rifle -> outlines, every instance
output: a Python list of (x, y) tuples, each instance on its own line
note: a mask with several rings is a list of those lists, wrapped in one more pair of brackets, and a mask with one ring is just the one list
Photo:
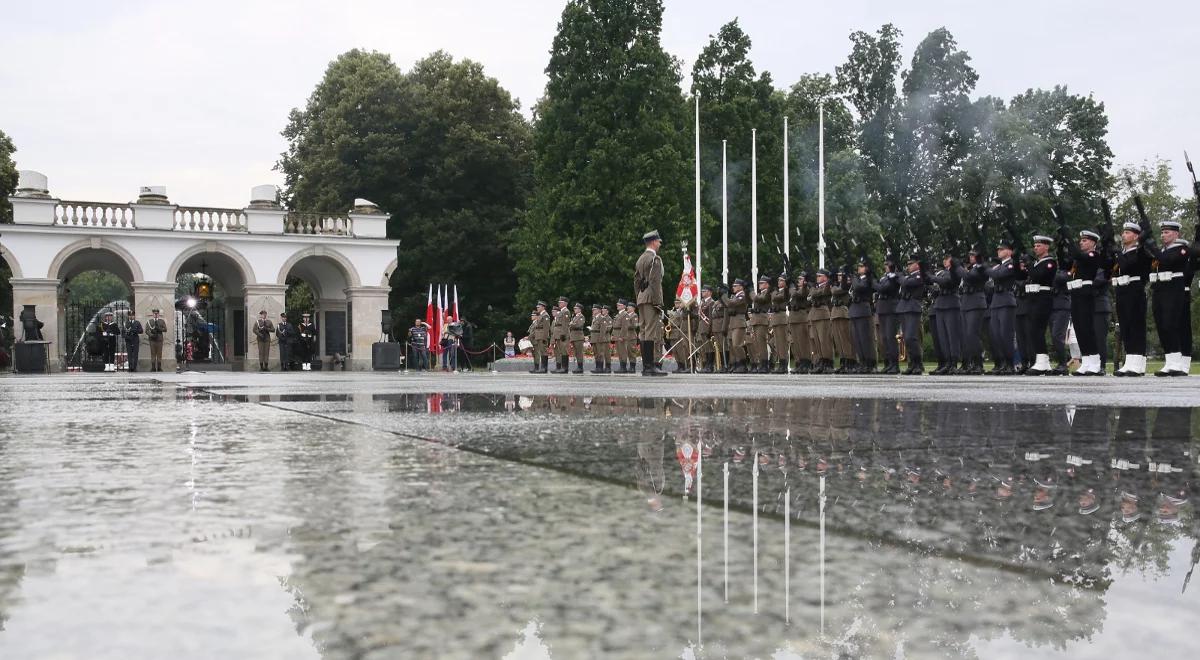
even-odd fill
[(1197, 179), (1194, 167), (1186, 151), (1184, 153), (1186, 166), (1193, 180), (1193, 189), (1196, 200), (1196, 205), (1197, 221), (1195, 229), (1196, 233), (1196, 240), (1200, 242), (1200, 183)]
[(1131, 176), (1127, 176), (1126, 181), (1133, 195), (1133, 199), (1136, 207), (1139, 218), (1139, 224), (1141, 227), (1143, 235), (1148, 236), (1151, 231), (1151, 224), (1145, 208), (1143, 200), (1134, 183)]
[(1104, 218), (1104, 222), (1101, 245), (1105, 253), (1110, 256), (1116, 251), (1115, 229), (1110, 206), (1106, 198), (1101, 198), (1100, 202)]

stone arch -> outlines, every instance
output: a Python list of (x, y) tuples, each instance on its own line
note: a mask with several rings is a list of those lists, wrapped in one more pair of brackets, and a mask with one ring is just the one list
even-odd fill
[(61, 249), (51, 263), (46, 276), (51, 279), (64, 279), (63, 272), (66, 266), (76, 254), (88, 252), (106, 252), (118, 258), (128, 270), (128, 274), (131, 282), (138, 281), (145, 281), (140, 264), (130, 252), (120, 245), (103, 237), (92, 237), (74, 242)]
[(254, 284), (258, 282), (253, 266), (239, 251), (223, 243), (216, 241), (203, 241), (189, 247), (178, 254), (167, 271), (166, 281), (175, 281), (184, 265), (188, 260), (196, 256), (208, 253), (219, 254), (226, 256), (236, 265), (241, 272), (241, 280), (243, 284)]
[(3, 259), (7, 264), (13, 278), (24, 278), (23, 272), (19, 263), (16, 259), (14, 254), (1, 244), (0, 246), (0, 259)]
[(335, 263), (344, 276), (348, 287), (358, 287), (362, 285), (356, 269), (349, 259), (338, 251), (327, 247), (318, 245), (307, 248), (292, 255), (283, 265), (277, 277), (277, 284), (284, 285), (289, 274), (298, 263), (307, 258), (313, 257), (326, 259)]

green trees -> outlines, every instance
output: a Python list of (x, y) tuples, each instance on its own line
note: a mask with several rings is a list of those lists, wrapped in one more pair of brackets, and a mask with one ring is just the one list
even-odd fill
[(284, 134), (289, 144), (277, 167), (285, 174), (284, 202), (291, 208), (307, 210), (346, 210), (358, 196), (372, 200), (390, 213), (388, 236), (400, 240), (397, 269), (392, 275), (391, 307), (403, 317), (423, 312), (429, 282), (458, 283), (462, 316), (485, 327), (484, 334), (505, 324), (513, 305), (516, 278), (504, 239), (515, 225), (530, 186), (530, 130), (515, 100), (474, 61), (457, 61), (443, 52), (432, 53), (404, 74), (386, 54), (351, 50), (332, 62), (303, 109), (293, 110)]
[(648, 229), (658, 229), (666, 239), (667, 282), (678, 275), (680, 260), (670, 255), (691, 224), (689, 164), (689, 115), (679, 89), (679, 64), (663, 51), (660, 41), (662, 6), (659, 0), (571, 0), (564, 9), (551, 52), (545, 94), (537, 106), (534, 133), (534, 186), (528, 209), (511, 238), (510, 250), (516, 262), (519, 307), (528, 311), (536, 299), (565, 294), (576, 300), (611, 302), (618, 297), (632, 295), (632, 266), (641, 250), (639, 238)]
[(15, 190), (18, 183), (18, 173), (12, 155), (16, 149), (11, 139), (0, 129), (0, 224), (12, 222), (12, 214), (11, 207), (7, 199)]

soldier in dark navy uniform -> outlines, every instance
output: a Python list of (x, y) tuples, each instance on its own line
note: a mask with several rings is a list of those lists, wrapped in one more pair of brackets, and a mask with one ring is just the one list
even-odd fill
[(922, 357), (921, 322), (922, 305), (926, 292), (927, 280), (917, 256), (911, 256), (907, 263), (907, 271), (900, 282), (900, 299), (896, 309), (901, 321), (909, 367), (902, 373), (906, 375), (919, 375), (924, 373)]
[(1002, 240), (997, 249), (997, 256), (999, 263), (989, 269), (988, 275), (993, 284), (993, 294), (989, 305), (990, 319), (989, 333), (994, 362), (994, 366), (988, 375), (1010, 375), (1014, 373), (1015, 312), (1016, 302), (1014, 291), (1022, 274), (1013, 257), (1013, 249), (1010, 243)]
[(876, 374), (876, 347), (873, 318), (871, 304), (875, 288), (875, 280), (869, 263), (864, 259), (859, 261), (856, 275), (850, 285), (850, 302), (848, 310), (851, 327), (851, 332), (855, 353), (859, 366), (858, 373)]
[(955, 375), (959, 373), (958, 365), (962, 358), (963, 323), (959, 293), (960, 285), (966, 272), (960, 263), (950, 254), (943, 256), (942, 268), (936, 271), (932, 278), (938, 292), (933, 305), (936, 315), (936, 327), (932, 328), (937, 337), (940, 348), (939, 365), (931, 374), (936, 375)]
[(883, 346), (884, 360), (883, 374), (899, 374), (899, 349), (896, 339), (899, 321), (896, 309), (900, 295), (900, 275), (897, 271), (895, 257), (889, 256), (885, 261), (885, 272), (876, 283), (876, 309)]
[(982, 337), (984, 315), (987, 305), (987, 299), (985, 288), (988, 280), (987, 271), (979, 251), (972, 250), (968, 255), (968, 264), (964, 271), (960, 285), (960, 305), (963, 321), (963, 339), (962, 343), (963, 357), (962, 373), (966, 375), (981, 375), (983, 371), (983, 360)]
[(97, 327), (97, 333), (105, 366), (104, 372), (116, 372), (115, 358), (119, 329), (112, 312), (106, 312)]
[(1032, 366), (1026, 370), (1026, 375), (1040, 376), (1053, 373), (1046, 345), (1046, 334), (1049, 327), (1053, 306), (1054, 279), (1059, 269), (1056, 260), (1049, 254), (1053, 241), (1049, 236), (1037, 235), (1032, 238), (1035, 261), (1028, 271), (1028, 278), (1024, 286), (1028, 316), (1028, 335), (1026, 344), (1035, 357)]
[(1154, 317), (1165, 356), (1165, 365), (1155, 376), (1187, 376), (1190, 368), (1183, 353), (1185, 339), (1190, 338), (1190, 293), (1188, 289), (1188, 275), (1191, 271), (1192, 250), (1187, 241), (1180, 238), (1180, 222), (1165, 221), (1160, 224), (1161, 248), (1150, 248), (1155, 258), (1153, 269), (1149, 276), (1153, 295), (1152, 306)]
[(1055, 355), (1056, 364), (1051, 373), (1055, 375), (1069, 375), (1068, 363), (1071, 357), (1067, 339), (1068, 331), (1070, 324), (1070, 297), (1067, 286), (1071, 278), (1065, 262), (1059, 262), (1053, 285), (1050, 325), (1051, 337), (1051, 345)]
[(1100, 238), (1098, 234), (1089, 230), (1084, 230), (1079, 233), (1078, 245), (1071, 244), (1065, 232), (1060, 229), (1065, 247), (1072, 261), (1071, 270), (1072, 278), (1068, 285), (1071, 298), (1071, 318), (1080, 350), (1082, 363), (1079, 369), (1072, 375), (1081, 376), (1101, 376), (1099, 350), (1096, 342), (1097, 334), (1094, 327), (1095, 317), (1095, 282), (1097, 271), (1105, 266), (1105, 257), (1097, 248)]
[(1099, 268), (1094, 281), (1095, 299), (1093, 327), (1095, 331), (1096, 341), (1099, 358), (1099, 370), (1101, 374), (1106, 374), (1109, 357), (1108, 345), (1110, 321), (1112, 311), (1111, 298), (1111, 276), (1108, 269), (1112, 267), (1111, 255), (1106, 255), (1106, 267)]
[(1139, 223), (1127, 222), (1122, 226), (1121, 245), (1116, 255), (1116, 264), (1112, 281), (1117, 317), (1120, 327), (1120, 336), (1125, 352), (1125, 363), (1113, 374), (1122, 377), (1144, 375), (1146, 367), (1146, 314), (1147, 310), (1146, 287), (1154, 258), (1147, 248), (1147, 243), (1153, 244), (1153, 240)]

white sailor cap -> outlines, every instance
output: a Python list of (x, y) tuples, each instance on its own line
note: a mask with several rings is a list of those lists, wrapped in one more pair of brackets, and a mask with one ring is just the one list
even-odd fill
[(1142, 233), (1142, 228), (1138, 223), (1130, 221), (1126, 221), (1122, 226), (1123, 231), (1131, 231), (1138, 234)]
[(1040, 243), (1048, 245), (1052, 245), (1054, 241), (1051, 237), (1044, 235), (1038, 234), (1033, 236), (1033, 243)]
[(1097, 242), (1100, 240), (1099, 234), (1090, 230), (1083, 230), (1079, 232), (1079, 238), (1087, 238)]
[(1161, 221), (1159, 225), (1160, 229), (1167, 229), (1175, 231), (1180, 231), (1182, 227), (1181, 223), (1174, 221), (1169, 220), (1165, 221)]

